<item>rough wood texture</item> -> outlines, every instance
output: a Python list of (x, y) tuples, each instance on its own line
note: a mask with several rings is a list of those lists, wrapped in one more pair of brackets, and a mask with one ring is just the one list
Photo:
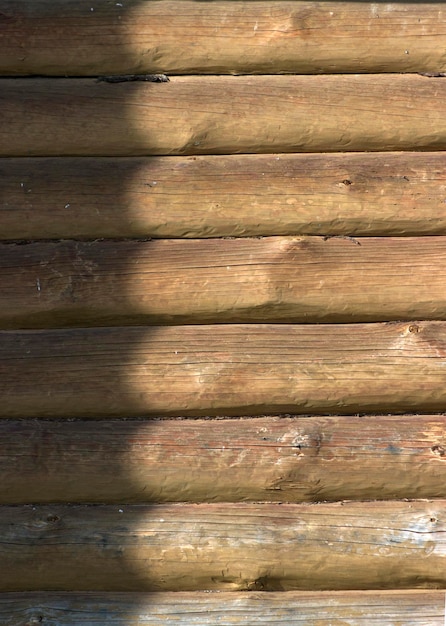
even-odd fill
[(441, 43), (444, 6), (436, 3), (300, 2), (272, 1), (212, 2), (172, 1), (145, 2), (130, 0), (121, 3), (92, 0), (3, 0), (0, 4), (2, 29), (0, 73), (8, 74), (94, 75), (104, 73), (142, 73), (146, 72), (193, 73), (247, 73), (389, 72), (440, 71), (446, 69), (444, 47)]
[(107, 237), (196, 237), (286, 235), (354, 235), (361, 236), (446, 234), (446, 163), (444, 153), (401, 153), (298, 154), (131, 158), (37, 158), (0, 159), (0, 214), (2, 239), (87, 238)]
[(446, 148), (446, 120), (443, 104), (446, 98), (446, 80), (415, 75), (396, 75), (277, 76), (204, 76), (174, 77), (167, 83), (129, 82), (114, 84), (86, 79), (2, 79), (0, 87), (0, 108), (2, 115), (0, 134), (0, 156), (121, 156), (293, 152), (412, 150), (441, 150)]
[(446, 322), (397, 323), (378, 324), (322, 325), (238, 325), (104, 328), (34, 331), (1, 331), (0, 336), (0, 417), (137, 417), (147, 415), (184, 415), (188, 416), (253, 415), (268, 413), (308, 413), (354, 414), (360, 412), (430, 412), (444, 411), (446, 396), (444, 381), (446, 349)]
[(307, 505), (285, 504), (236, 504), (97, 506), (68, 505), (8, 507), (0, 508), (0, 554), (3, 567), (0, 572), (0, 591), (68, 590), (79, 591), (172, 591), (215, 590), (229, 591), (258, 590), (269, 591), (404, 588), (443, 588), (446, 583), (446, 502), (434, 501), (344, 503)]
[(423, 319), (446, 320), (446, 237), (331, 239), (305, 237), (291, 238), (128, 241), (37, 243), (25, 245), (0, 244), (0, 325), (3, 329), (101, 325), (259, 322), (363, 322)]
[(0, 422), (0, 503), (5, 504), (23, 504), (31, 502), (116, 502), (221, 501), (285, 501), (294, 502), (354, 499), (438, 498), (446, 496), (446, 416), (403, 416), (284, 418), (264, 418), (233, 420), (121, 420), (95, 422), (27, 420)]
[(5, 593), (0, 596), (0, 618), (3, 626), (28, 626), (41, 623), (57, 626), (117, 626), (164, 626), (168, 623), (180, 626), (208, 626), (213, 623), (222, 626), (255, 626), (259, 625), (276, 626), (315, 626), (340, 624), (351, 626), (369, 626), (374, 623), (396, 626), (444, 626), (444, 591), (415, 590), (407, 591), (295, 592), (280, 593), (238, 592), (207, 593), (203, 592), (121, 593), (103, 594), (95, 593)]

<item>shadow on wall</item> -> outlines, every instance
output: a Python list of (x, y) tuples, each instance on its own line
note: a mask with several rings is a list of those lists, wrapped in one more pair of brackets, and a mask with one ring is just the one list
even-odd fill
[[(19, 575), (3, 580), (4, 590), (156, 590), (164, 585), (151, 571), (152, 563), (139, 550), (142, 541), (150, 542), (143, 530), (152, 513), (146, 507), (129, 512), (126, 502), (149, 504), (160, 490), (153, 475), (134, 482), (126, 468), (127, 449), (135, 445), (144, 416), (151, 412), (150, 397), (157, 397), (156, 383), (144, 396), (138, 387), (138, 376), (147, 376), (148, 367), (162, 367), (157, 354), (148, 353), (147, 340), (157, 336), (154, 328), (137, 326), (123, 332), (111, 318), (104, 328), (33, 330), (10, 330), (2, 332), (3, 369), (0, 384), (4, 417), (27, 418), (17, 422), (4, 420), (0, 426), (6, 452), (4, 469), (12, 479), (2, 482), (1, 503), (35, 503), (23, 512), (23, 530), (18, 541), (29, 558), (44, 563), (41, 575), (17, 568)], [(155, 183), (149, 158), (130, 159), (132, 152), (142, 154), (137, 120), (129, 116), (126, 104), (146, 83), (128, 82), (112, 83), (91, 78), (3, 78), (0, 105), (6, 119), (0, 142), (1, 161), (0, 211), (10, 244), (32, 249), (38, 239), (92, 239), (143, 236), (140, 198), (144, 198), (143, 215), (151, 214), (149, 191)], [(42, 1), (25, 3), (1, 2), (0, 19), (23, 54), (15, 59), (14, 72), (24, 75), (52, 73), (52, 59), (62, 57), (81, 68), (80, 75), (94, 74), (95, 66), (104, 67), (104, 74), (129, 73), (136, 71), (132, 50), (132, 10), (139, 2), (105, 2)], [(49, 259), (29, 258), (24, 270), (29, 277), (29, 299), (59, 300), (79, 307), (78, 290), (84, 279), (94, 281), (94, 270), (70, 243), (75, 275), (58, 275)], [(95, 46), (95, 29), (104, 11), (106, 36), (113, 41), (114, 58), (101, 58), (101, 45)], [(106, 511), (91, 507), (45, 505), (54, 502), (115, 503)], [(126, 247), (127, 259), (119, 259), (120, 267), (133, 264), (132, 245)], [(136, 417), (135, 421), (95, 422), (95, 418)], [(64, 545), (54, 545), (54, 532), (65, 537)], [(127, 296), (121, 285), (115, 299), (122, 301)], [(181, 350), (181, 343), (171, 346), (173, 354)], [(141, 116), (150, 115), (150, 109), (141, 109)], [(69, 50), (66, 42), (78, 43)], [(121, 153), (123, 143), (131, 148)], [(135, 191), (135, 178), (141, 190)], [(114, 160), (110, 155), (127, 157)], [(163, 86), (153, 83), (153, 90)]]

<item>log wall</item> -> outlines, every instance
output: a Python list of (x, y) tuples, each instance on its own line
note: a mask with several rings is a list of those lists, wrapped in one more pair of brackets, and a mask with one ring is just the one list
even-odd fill
[(3, 180), (0, 194), (1, 240), (128, 238), (204, 238), (285, 235), (413, 236), (446, 234), (445, 200), (446, 168), (442, 152), (359, 153), (193, 156), (189, 157), (103, 158), (0, 158), (0, 172)]
[(257, 415), (266, 413), (333, 414), (340, 408), (346, 414), (371, 412), (442, 411), (446, 397), (443, 378), (446, 338), (446, 323), (441, 322), (335, 325), (217, 325), (76, 329), (41, 331), (1, 331), (0, 389), (3, 399), (0, 409), (0, 417), (100, 417)]
[(3, 593), (0, 597), (0, 615), (4, 626), (13, 626), (24, 623), (34, 624), (47, 621), (56, 626), (103, 626), (105, 615), (108, 624), (115, 626), (163, 626), (168, 622), (175, 623), (179, 626), (208, 626), (210, 622), (228, 626), (250, 623), (263, 625), (280, 624), (287, 626), (320, 626), (321, 619), (347, 623), (352, 626), (367, 626), (374, 621), (409, 626), (418, 626), (428, 621), (430, 626), (444, 626), (444, 591), (423, 590), (419, 591), (305, 592), (270, 592), (266, 594), (254, 591), (247, 592), (191, 593), (180, 592), (142, 593), (44, 593)]
[[(250, 591), (332, 590), (334, 579), (339, 590), (425, 587), (444, 588), (446, 551), (445, 526), (446, 502), (441, 500), (433, 502), (363, 502), (319, 504), (225, 504), (99, 505), (1, 507), (0, 516), (2, 570), (0, 577), (0, 591), (38, 590), (119, 591), (194, 591), (198, 589), (221, 591)], [(36, 563), (37, 572), (29, 567), (30, 562)]]
[(170, 0), (110, 2), (103, 0), (0, 0), (0, 538), (0, 622), (7, 624), (155, 624), (317, 624), (321, 623), (444, 624), (444, 575), (445, 496), (446, 222), (444, 9), (439, 3), (408, 3)]
[(159, 0), (151, 3), (132, 0), (121, 3), (84, 0), (54, 2), (50, 0), (26, 1), (18, 4), (12, 0), (1, 0), (4, 48), (0, 68), (2, 74), (73, 75), (122, 74), (167, 72), (171, 74), (271, 73), (434, 72), (444, 69), (445, 59), (439, 40), (445, 9), (438, 3), (331, 2), (275, 1), (268, 2), (219, 0), (211, 3), (197, 3), (190, 0)]
[(437, 415), (379, 416), (337, 416), (302, 418), (273, 416), (253, 419), (187, 420), (105, 420), (97, 421), (29, 420), (0, 420), (0, 474), (6, 478), (0, 485), (0, 504), (91, 502), (128, 503), (165, 502), (240, 502), (245, 501), (308, 502), (349, 500), (420, 498), (445, 498), (446, 442), (443, 416)]
[[(0, 157), (37, 156), (85, 156), (198, 155), (202, 154), (414, 150), (444, 150), (446, 146), (446, 126), (443, 103), (446, 98), (446, 81), (414, 74), (393, 74), (319, 76), (172, 76), (168, 82), (120, 82), (115, 84), (91, 79), (51, 79), (45, 78), (3, 79), (0, 94), (0, 106), (3, 112), (3, 123), (0, 129)], [(386, 108), (382, 106), (383, 92), (386, 98)]]
[(0, 296), (0, 323), (3, 328), (50, 328), (68, 326), (106, 325), (112, 319), (116, 325), (234, 323), (374, 322), (384, 320), (446, 320), (446, 237), (389, 238), (283, 237), (284, 238), (82, 242), (34, 243), (26, 245), (0, 245), (0, 258), (2, 289)]

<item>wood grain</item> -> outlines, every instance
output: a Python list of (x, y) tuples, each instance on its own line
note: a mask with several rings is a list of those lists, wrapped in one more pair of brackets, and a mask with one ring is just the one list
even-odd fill
[(397, 323), (379, 324), (297, 325), (218, 325), (155, 327), (127, 327), (33, 331), (1, 331), (0, 336), (0, 417), (104, 417), (256, 415), (269, 413), (330, 414), (429, 412), (444, 412), (446, 397), (444, 374), (446, 350), (446, 322)]
[(440, 498), (445, 496), (446, 466), (445, 416), (404, 415), (398, 416), (283, 418), (272, 417), (251, 419), (205, 420), (127, 420), (85, 421), (5, 420), (0, 422), (0, 504), (14, 504), (61, 502), (145, 503), (158, 502), (272, 501), (289, 502), (415, 498)]
[(322, 620), (331, 624), (338, 622), (354, 626), (368, 626), (373, 622), (403, 626), (444, 626), (444, 591), (423, 590), (407, 591), (289, 592), (285, 593), (237, 592), (222, 592), (214, 594), (205, 592), (119, 593), (3, 593), (0, 597), (0, 618), (3, 626), (22, 626), (47, 622), (54, 626), (103, 626), (105, 622), (111, 626), (164, 626), (167, 622), (182, 626), (207, 626), (211, 623), (221, 626), (244, 625), (320, 626)]
[(435, 3), (303, 2), (277, 1), (269, 2), (249, 1), (233, 2), (151, 1), (127, 0), (121, 3), (98, 0), (22, 0), (19, 4), (13, 0), (1, 0), (2, 37), (0, 51), (0, 73), (7, 74), (97, 75), (102, 73), (119, 74), (155, 72), (184, 73), (290, 73), (401, 72), (441, 71), (446, 69), (442, 43), (444, 16), (444, 6)]
[(0, 156), (129, 156), (299, 152), (422, 150), (444, 150), (446, 146), (446, 121), (443, 103), (446, 98), (446, 81), (417, 75), (376, 75), (288, 76), (178, 76), (165, 83), (138, 82), (110, 84), (89, 79), (2, 79), (0, 87), (0, 108), (3, 122), (0, 128)]
[(321, 322), (364, 322), (423, 319), (446, 320), (446, 237), (331, 239), (302, 237), (291, 238), (128, 241), (37, 243), (26, 245), (0, 244), (0, 327), (5, 328), (45, 328), (98, 325), (270, 322), (274, 323)]
[(36, 158), (0, 159), (0, 217), (1, 221), (0, 238), (16, 240), (59, 238), (142, 237), (198, 237), (289, 235), (341, 235), (374, 236), (446, 234), (446, 167), (444, 153), (368, 153), (298, 154), (123, 158)]
[(179, 591), (210, 590), (235, 591), (258, 590), (262, 591), (433, 588), (444, 588), (446, 582), (445, 567), (446, 551), (445, 526), (446, 504), (444, 500), (433, 501), (345, 503), (305, 505), (287, 504), (206, 504), (84, 506), (70, 505), (2, 507), (0, 511), (0, 553), (3, 566), (0, 572), (0, 590), (5, 591), (86, 591)]

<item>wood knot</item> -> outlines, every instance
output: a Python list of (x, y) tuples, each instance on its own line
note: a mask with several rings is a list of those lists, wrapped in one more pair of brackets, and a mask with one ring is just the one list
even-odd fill
[(442, 457), (444, 457), (446, 454), (446, 449), (441, 445), (437, 444), (431, 447), (431, 452), (436, 455)]

